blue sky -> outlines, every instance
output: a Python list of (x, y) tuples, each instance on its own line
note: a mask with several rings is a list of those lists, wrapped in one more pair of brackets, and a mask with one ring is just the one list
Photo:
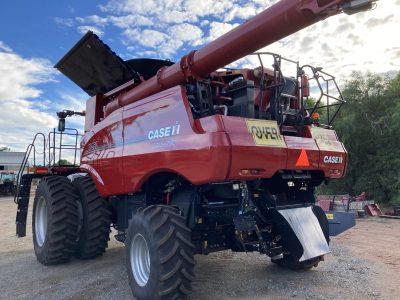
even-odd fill
[[(221, 35), (272, 4), (277, 0), (136, 0), (72, 1), (29, 1), (15, 0), (2, 2), (0, 13), (0, 113), (0, 146), (8, 146), (15, 150), (22, 150), (36, 131), (47, 131), (56, 124), (55, 112), (62, 109), (83, 109), (87, 95), (52, 67), (80, 38), (88, 30), (93, 30), (118, 54), (125, 59), (137, 57), (156, 57), (176, 60), (189, 51), (198, 48)], [(375, 10), (352, 16), (337, 16), (309, 28), (270, 46), (266, 50), (276, 52), (303, 62), (321, 66), (333, 73), (343, 82), (354, 71), (373, 71), (381, 73), (400, 70), (400, 36), (397, 31), (400, 20), (400, 0), (380, 0)], [(70, 125), (81, 127), (84, 119), (71, 119)]]

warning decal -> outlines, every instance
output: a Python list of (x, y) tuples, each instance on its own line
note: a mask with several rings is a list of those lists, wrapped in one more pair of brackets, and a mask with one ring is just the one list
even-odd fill
[(329, 213), (326, 213), (326, 216), (328, 220), (333, 220), (334, 218), (333, 214)]
[(246, 122), (249, 133), (252, 134), (255, 144), (259, 146), (280, 147), (286, 147), (286, 145), (283, 137), (280, 133), (279, 128), (276, 121), (266, 120), (255, 120), (247, 119)]
[(311, 128), (312, 136), (315, 140), (320, 150), (327, 151), (338, 151), (343, 152), (343, 148), (341, 143), (338, 140), (335, 131), (326, 129), (324, 128), (317, 127), (313, 127)]
[(310, 165), (307, 153), (303, 148), (300, 153), (299, 157), (296, 163), (296, 167), (309, 167)]

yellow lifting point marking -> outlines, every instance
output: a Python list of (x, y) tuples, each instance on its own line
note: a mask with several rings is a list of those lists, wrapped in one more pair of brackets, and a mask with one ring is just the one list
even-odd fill
[(333, 220), (334, 218), (333, 214), (327, 213), (326, 216), (328, 220)]
[(276, 121), (266, 120), (257, 120), (247, 119), (246, 122), (248, 131), (253, 137), (255, 144), (259, 146), (278, 147), (287, 147), (283, 137), (280, 133), (278, 125)]

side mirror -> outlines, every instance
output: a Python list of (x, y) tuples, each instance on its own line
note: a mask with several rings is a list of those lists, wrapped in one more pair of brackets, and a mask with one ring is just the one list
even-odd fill
[(60, 118), (59, 120), (58, 127), (58, 131), (60, 132), (64, 132), (65, 130), (65, 120), (64, 118)]

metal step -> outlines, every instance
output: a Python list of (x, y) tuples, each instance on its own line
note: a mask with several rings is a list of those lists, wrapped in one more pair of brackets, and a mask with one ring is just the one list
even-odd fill
[(30, 192), (32, 180), (35, 178), (41, 178), (45, 176), (44, 174), (24, 174), (21, 178), (20, 184), (17, 188), (16, 198), (16, 202), (18, 205), (16, 219), (16, 231), (17, 237), (22, 237), (26, 236), (26, 224), (29, 205)]

